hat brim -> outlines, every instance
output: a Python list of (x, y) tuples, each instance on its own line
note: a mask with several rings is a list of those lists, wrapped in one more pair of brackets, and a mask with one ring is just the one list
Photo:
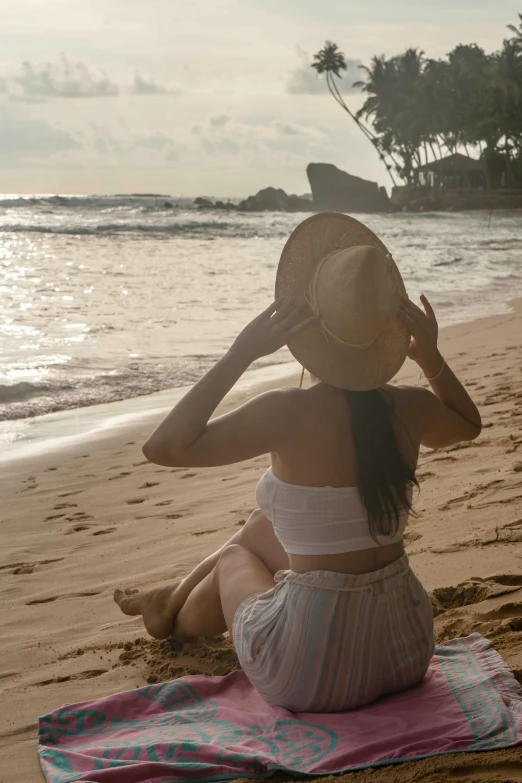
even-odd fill
[[(398, 318), (394, 316), (379, 337), (367, 349), (356, 349), (333, 341), (326, 336), (319, 322), (312, 324), (303, 332), (289, 341), (288, 347), (293, 356), (318, 379), (333, 386), (356, 391), (364, 391), (377, 388), (390, 381), (405, 361), (410, 340), (410, 333)], [(370, 245), (378, 248), (387, 254), (388, 250), (379, 238), (369, 229), (357, 220), (347, 215), (336, 213), (321, 213), (308, 218), (298, 225), (289, 238), (282, 252), (276, 278), (275, 295), (298, 301), (304, 299), (316, 267), (323, 258), (334, 251), (360, 245)], [(398, 268), (393, 262), (393, 273), (401, 293), (406, 293), (404, 284)]]

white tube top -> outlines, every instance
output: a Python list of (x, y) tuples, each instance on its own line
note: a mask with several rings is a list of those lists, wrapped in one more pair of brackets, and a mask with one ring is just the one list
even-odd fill
[(256, 489), (256, 503), (273, 525), (276, 536), (288, 554), (317, 555), (351, 552), (401, 542), (408, 519), (408, 513), (404, 511), (400, 513), (398, 530), (395, 536), (377, 536), (377, 544), (370, 534), (367, 511), (359, 495), (358, 487), (314, 487), (289, 484), (277, 478), (270, 467), (261, 478)]

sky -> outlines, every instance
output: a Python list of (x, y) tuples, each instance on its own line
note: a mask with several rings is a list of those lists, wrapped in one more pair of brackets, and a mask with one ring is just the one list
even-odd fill
[(0, 193), (104, 194), (154, 191), (177, 197), (244, 197), (270, 185), (298, 194), (309, 192), (306, 167), (309, 162), (326, 162), (389, 187), (389, 178), (371, 145), (328, 93), (324, 83), (309, 66), (313, 55), (329, 40), (336, 42), (350, 65), (341, 87), (351, 108), (358, 109), (364, 98), (351, 85), (362, 76), (358, 65), (369, 64), (373, 55), (391, 56), (415, 46), (431, 57), (444, 57), (457, 43), (476, 43), (489, 52), (498, 49), (509, 33), (505, 25), (518, 23), (519, 2), (510, 0), (374, 0), (358, 3), (337, 0), (62, 0), (0, 0)]

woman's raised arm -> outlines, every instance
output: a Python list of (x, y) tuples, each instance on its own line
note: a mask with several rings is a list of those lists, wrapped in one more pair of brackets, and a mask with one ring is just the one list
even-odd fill
[(433, 448), (439, 448), (463, 441), (473, 440), (480, 434), (482, 425), (479, 411), (463, 385), (451, 370), (437, 348), (438, 327), (434, 312), (426, 297), (422, 294), (421, 298), (425, 313), (410, 300), (405, 300), (400, 311), (400, 317), (410, 330), (412, 337), (408, 356), (419, 364), (431, 386), (433, 393), (425, 389), (410, 387), (410, 393), (421, 444)]
[(238, 409), (209, 422), (211, 416), (219, 404), (252, 362), (281, 348), (291, 337), (305, 329), (316, 317), (309, 317), (309, 309), (278, 299), (258, 316), (241, 332), (228, 352), (177, 404), (146, 441), (142, 450), (147, 459), (158, 464), (173, 466), (208, 466), (234, 463), (273, 450), (279, 437), (289, 411), (289, 390), (282, 390), (261, 395)]

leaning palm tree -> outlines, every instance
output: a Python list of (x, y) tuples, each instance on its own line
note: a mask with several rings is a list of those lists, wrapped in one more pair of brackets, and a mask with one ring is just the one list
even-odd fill
[(522, 46), (522, 14), (519, 13), (519, 24), (518, 26), (510, 24), (506, 26), (510, 31), (514, 33), (514, 37), (510, 40), (518, 46)]
[(361, 121), (349, 108), (346, 104), (339, 90), (334, 77), (341, 79), (341, 72), (347, 69), (346, 61), (344, 55), (339, 49), (337, 44), (327, 41), (323, 49), (314, 55), (313, 61), (311, 66), (316, 70), (318, 75), (325, 74), (326, 79), (326, 83), (330, 92), (336, 101), (351, 118), (372, 144), (376, 150), (381, 160), (384, 164), (391, 178), (393, 185), (396, 185), (391, 166), (387, 163), (380, 146), (379, 138), (364, 125)]

